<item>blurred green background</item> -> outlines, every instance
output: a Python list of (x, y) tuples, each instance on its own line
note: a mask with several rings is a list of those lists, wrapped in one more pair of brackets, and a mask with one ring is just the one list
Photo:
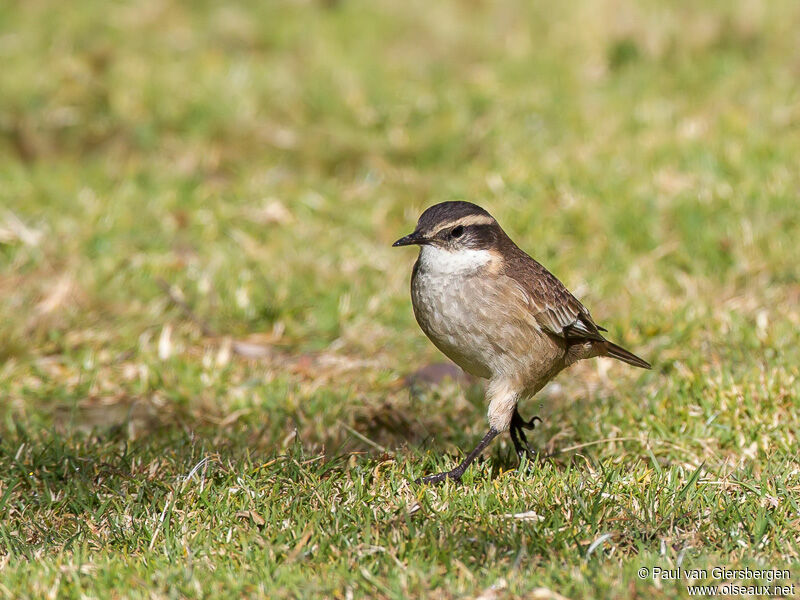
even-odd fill
[[(797, 489), (800, 185), (800, 5), (791, 1), (633, 2), (408, 1), (122, 2), (31, 0), (0, 5), (0, 515), (0, 593), (13, 597), (104, 595), (172, 597), (217, 593), (387, 597), (476, 595), (496, 584), (498, 596), (558, 592), (569, 597), (680, 596), (686, 589), (636, 580), (635, 569), (689, 554), (692, 564), (795, 565), (799, 553)], [(430, 204), (457, 198), (487, 207), (518, 244), (560, 277), (616, 339), (655, 364), (650, 374), (600, 360), (578, 365), (521, 410), (546, 418), (534, 441), (548, 452), (570, 449), (532, 473), (514, 473), (508, 444), (497, 444), (464, 487), (421, 491), (406, 480), (451, 464), (486, 428), (481, 388), (413, 373), (443, 359), (414, 323), (408, 291), (413, 251), (389, 248)], [(543, 520), (505, 520), (505, 516), (535, 510)]]

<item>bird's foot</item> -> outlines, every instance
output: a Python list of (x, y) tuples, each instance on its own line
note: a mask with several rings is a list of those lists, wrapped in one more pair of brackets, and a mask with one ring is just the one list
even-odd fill
[(535, 464), (539, 459), (539, 454), (537, 450), (532, 447), (522, 431), (518, 430), (516, 432), (520, 439), (515, 445), (515, 453), (517, 454), (519, 461), (519, 466), (521, 469), (526, 462), (530, 465)]
[(426, 484), (424, 483), (436, 484), (441, 483), (448, 479), (459, 481), (467, 468), (499, 433), (494, 427), (491, 427), (482, 440), (458, 466), (452, 470), (428, 476), (414, 480), (418, 484)]
[(463, 471), (459, 471), (457, 468), (452, 470), (430, 475), (416, 479), (414, 484), (436, 484), (443, 483), (445, 480), (450, 479), (460, 482)]
[(538, 416), (534, 416), (528, 421), (523, 420), (519, 414), (520, 413), (516, 413), (518, 418), (517, 427), (528, 430), (534, 430), (537, 422), (542, 423), (542, 419)]
[(522, 469), (524, 465), (533, 465), (539, 460), (539, 453), (531, 447), (524, 430), (532, 430), (536, 427), (536, 422), (542, 422), (541, 417), (535, 416), (528, 421), (523, 420), (518, 411), (515, 411), (510, 424), (509, 432), (515, 447), (515, 451), (520, 461), (519, 465)]
[(524, 450), (516, 452), (519, 459), (518, 469), (523, 470), (526, 466), (529, 468), (533, 467), (539, 460), (539, 453), (528, 445), (524, 449)]

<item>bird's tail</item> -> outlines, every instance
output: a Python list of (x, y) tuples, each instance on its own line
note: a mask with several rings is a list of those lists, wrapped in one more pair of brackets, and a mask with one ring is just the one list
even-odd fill
[(609, 341), (605, 341), (605, 355), (609, 356), (634, 366), (646, 369), (650, 369), (652, 365), (620, 346)]

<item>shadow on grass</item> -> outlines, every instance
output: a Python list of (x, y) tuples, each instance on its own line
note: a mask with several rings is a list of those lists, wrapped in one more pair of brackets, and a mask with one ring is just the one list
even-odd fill
[[(134, 454), (143, 460), (161, 458), (167, 455), (185, 459), (173, 465), (173, 475), (189, 472), (204, 456), (213, 455), (226, 462), (247, 459), (264, 462), (300, 449), (307, 455), (320, 456), (327, 461), (344, 455), (355, 456), (359, 463), (396, 455), (405, 461), (428, 462), (424, 454), (454, 466), (476, 445), (485, 432), (485, 409), (482, 385), (471, 378), (455, 382), (439, 376), (433, 380), (405, 380), (407, 391), (388, 395), (380, 405), (368, 403), (356, 404), (337, 415), (317, 414), (311, 410), (279, 411), (257, 406), (248, 411), (221, 412), (218, 406), (195, 399), (191, 404), (125, 396), (109, 400), (91, 400), (53, 405), (51, 412), (52, 423), (31, 424), (0, 433), (5, 458), (23, 469), (35, 467), (47, 456), (56, 461), (77, 455), (85, 464), (100, 464), (123, 473), (130, 469), (125, 461)], [(507, 433), (498, 437), (477, 462), (491, 461), (494, 476), (517, 467), (519, 462)], [(544, 440), (555, 431), (546, 425), (530, 435), (533, 447), (544, 449)], [(457, 392), (452, 385), (462, 385), (464, 394)], [(56, 467), (51, 464), (47, 471), (56, 472)], [(30, 460), (20, 462), (26, 454)]]
[[(96, 537), (101, 545), (141, 551), (153, 536), (153, 524), (187, 486), (211, 486), (221, 493), (244, 487), (254, 490), (279, 488), (286, 494), (309, 481), (360, 480), (364, 486), (374, 481), (383, 465), (395, 463), (393, 485), (401, 486), (421, 475), (453, 467), (477, 444), (485, 430), (485, 411), (482, 386), (469, 382), (464, 393), (417, 383), (390, 395), (379, 405), (355, 402), (338, 413), (315, 412), (313, 408), (278, 411), (259, 404), (227, 414), (199, 399), (184, 403), (129, 396), (52, 405), (49, 422), (13, 423), (0, 432), (0, 509), (9, 518), (0, 527), (0, 544), (12, 553), (33, 556), (41, 548), (63, 548)], [(475, 464), (485, 474), (484, 464), (491, 465), (491, 479), (517, 467), (518, 461), (507, 434), (502, 435)], [(546, 428), (531, 439), (534, 444), (553, 430)], [(278, 466), (294, 465), (296, 472)]]

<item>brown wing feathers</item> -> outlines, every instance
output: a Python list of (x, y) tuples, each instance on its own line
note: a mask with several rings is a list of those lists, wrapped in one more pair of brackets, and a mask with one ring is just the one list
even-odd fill
[(534, 316), (543, 329), (553, 335), (560, 337), (570, 344), (592, 342), (602, 345), (605, 354), (634, 366), (650, 369), (650, 364), (618, 345), (606, 340), (600, 332), (606, 330), (595, 323), (589, 312), (554, 275), (516, 246), (510, 239), (506, 238), (508, 243), (515, 248), (509, 253), (512, 257), (504, 274), (514, 279), (525, 291), (535, 312)]

